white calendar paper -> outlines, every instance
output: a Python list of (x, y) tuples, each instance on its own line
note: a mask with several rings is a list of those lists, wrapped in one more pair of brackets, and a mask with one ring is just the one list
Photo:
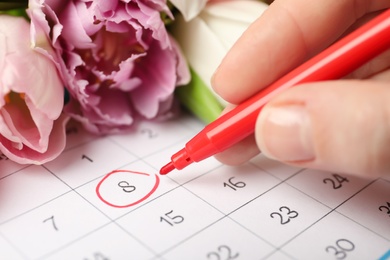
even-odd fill
[(130, 133), (100, 137), (88, 134), (76, 124), (69, 125), (67, 147), (61, 156), (54, 161), (41, 166), (17, 165), (1, 155), (0, 163), (0, 259), (70, 259), (93, 260), (136, 259), (205, 259), (211, 260), (260, 259), (390, 259), (390, 177), (373, 180), (362, 179), (342, 174), (317, 171), (290, 167), (268, 159), (261, 155), (240, 167), (231, 167), (220, 164), (213, 158), (192, 165), (181, 171), (174, 171), (166, 176), (160, 176), (158, 172), (161, 166), (167, 163), (171, 155), (183, 147), (188, 140), (204, 127), (200, 122), (188, 115), (184, 115), (180, 118), (166, 122), (140, 122)]

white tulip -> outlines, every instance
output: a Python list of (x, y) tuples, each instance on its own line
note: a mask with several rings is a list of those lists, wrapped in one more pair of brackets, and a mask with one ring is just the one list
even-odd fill
[(198, 15), (205, 6), (208, 0), (170, 0), (170, 1), (180, 12), (182, 14), (185, 21), (189, 21)]
[[(222, 0), (208, 2), (202, 11), (195, 17), (190, 20), (186, 19), (182, 16), (175, 17), (171, 33), (178, 42), (190, 66), (213, 92), (222, 104), (226, 106), (226, 102), (215, 93), (211, 87), (211, 77), (224, 57), (235, 42), (249, 26), (255, 20), (267, 9), (268, 5), (263, 2), (254, 0)], [(175, 0), (179, 2), (197, 2), (197, 0), (184, 1)]]

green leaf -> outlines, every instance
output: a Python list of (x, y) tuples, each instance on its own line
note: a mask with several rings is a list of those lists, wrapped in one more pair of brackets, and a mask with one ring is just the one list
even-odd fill
[(186, 108), (197, 117), (207, 124), (213, 121), (222, 113), (223, 107), (221, 104), (208, 87), (196, 73), (191, 69), (191, 75), (192, 77), (191, 82), (187, 85), (176, 88), (175, 93), (182, 105)]

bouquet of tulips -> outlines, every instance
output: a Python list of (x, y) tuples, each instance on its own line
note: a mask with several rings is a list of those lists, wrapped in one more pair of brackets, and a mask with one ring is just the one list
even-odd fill
[(267, 4), (254, 0), (65, 0), (23, 0), (10, 2), (0, 2), (0, 152), (13, 161), (26, 164), (42, 164), (55, 158), (63, 151), (66, 141), (66, 125), (70, 118), (79, 122), (89, 132), (97, 134), (109, 134), (126, 131), (138, 120), (164, 120), (174, 117), (183, 106), (207, 123), (216, 118), (225, 104), (210, 88), (210, 77), (228, 50), (245, 29), (266, 9)]

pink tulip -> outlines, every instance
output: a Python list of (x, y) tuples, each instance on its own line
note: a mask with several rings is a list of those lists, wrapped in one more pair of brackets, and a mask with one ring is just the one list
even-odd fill
[(57, 51), (63, 59), (62, 69), (66, 82), (66, 87), (71, 95), (71, 99), (65, 108), (68, 113), (81, 122), (90, 131), (96, 133), (110, 133), (128, 129), (133, 123), (135, 119), (140, 117), (151, 119), (168, 117), (172, 111), (174, 102), (173, 93), (176, 86), (185, 84), (189, 81), (190, 77), (187, 65), (176, 43), (168, 33), (161, 18), (161, 12), (171, 15), (165, 0), (140, 0), (136, 1), (124, 0), (70, 0), (66, 1), (48, 0), (30, 0), (29, 8), (33, 23), (46, 24), (46, 31)]
[(62, 82), (56, 68), (50, 45), (45, 35), (41, 34), (38, 27), (32, 28), (30, 40), (30, 25), (24, 18), (1, 15), (0, 20), (0, 151), (14, 162), (40, 164), (56, 158), (63, 150), (65, 146), (65, 125), (67, 120), (67, 116), (62, 116), (64, 90)]

